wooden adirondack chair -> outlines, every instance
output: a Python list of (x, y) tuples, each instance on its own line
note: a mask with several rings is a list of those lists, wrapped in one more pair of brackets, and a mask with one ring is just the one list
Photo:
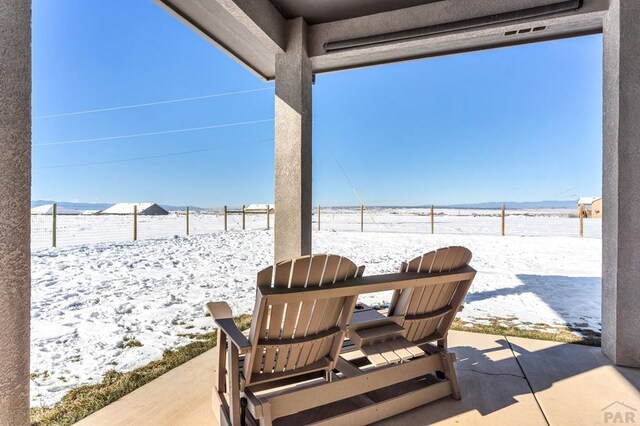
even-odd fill
[[(475, 271), (468, 266), (472, 253), (464, 247), (449, 247), (427, 253), (401, 265), (400, 274), (396, 274), (395, 281), (402, 277), (424, 277), (414, 281), (416, 285), (404, 285), (394, 291), (387, 317), (372, 312), (361, 322), (353, 321), (349, 328), (349, 337), (359, 351), (377, 368), (394, 364), (397, 371), (404, 363), (415, 366), (414, 379), (429, 373), (435, 373), (436, 377), (444, 381), (425, 389), (421, 389), (396, 398), (395, 407), (386, 409), (399, 412), (403, 400), (414, 401), (418, 406), (450, 394), (455, 399), (461, 399), (459, 387), (454, 367), (455, 354), (446, 351), (446, 339), (448, 331), (475, 276)], [(344, 349), (342, 356), (352, 364), (362, 357), (357, 353), (353, 357), (354, 348)], [(339, 364), (338, 368), (348, 372), (346, 365)], [(431, 345), (435, 341), (439, 342), (437, 346)], [(422, 363), (428, 363), (427, 367), (420, 365)]]
[[(353, 312), (358, 295), (388, 290), (399, 290), (393, 306), (402, 306), (405, 298), (413, 299), (403, 292), (407, 289), (436, 301), (424, 301), (427, 306), (438, 306), (444, 302), (457, 306), (468, 286), (476, 272), (467, 266), (450, 271), (438, 263), (440, 272), (407, 272), (362, 277), (363, 267), (357, 268), (353, 262), (339, 256), (318, 255), (304, 257), (280, 263), (259, 273), (255, 311), (248, 339), (233, 324), (231, 309), (223, 302), (207, 304), (218, 327), (218, 370), (213, 392), (213, 408), (220, 424), (240, 425), (245, 407), (249, 414), (245, 419), (269, 426), (274, 419), (296, 425), (316, 422), (324, 424), (365, 425), (449, 395), (459, 400), (460, 394), (453, 364), (455, 355), (430, 344), (428, 339), (420, 338), (413, 342), (405, 338), (406, 331), (399, 323), (415, 327), (414, 322), (439, 319), (438, 325), (418, 324), (422, 334), (426, 333), (427, 326), (434, 328), (433, 336), (445, 336), (456, 309), (443, 314), (428, 312), (419, 317), (399, 315), (388, 317), (375, 313), (373, 320)], [(443, 265), (458, 265), (458, 261), (443, 261)], [(443, 375), (439, 380), (432, 374), (442, 371)], [(347, 332), (351, 341), (343, 344)], [(421, 296), (418, 306), (424, 305)]]
[[(464, 281), (453, 281), (435, 286), (416, 288), (406, 288), (395, 291), (390, 304), (388, 317), (400, 317), (398, 324), (406, 330), (405, 338), (419, 345), (423, 343), (437, 341), (438, 346), (447, 349), (447, 334), (455, 316), (460, 309), (472, 281), (471, 279)], [(427, 273), (434, 274), (455, 271), (467, 266), (472, 257), (471, 251), (464, 247), (454, 246), (439, 249), (419, 256), (408, 262), (402, 262), (399, 272)]]
[[(232, 318), (231, 308), (224, 302), (211, 302), (207, 306), (218, 327), (218, 369), (213, 391), (213, 409), (219, 424), (239, 425), (244, 419), (243, 410), (247, 407), (253, 418), (259, 420), (260, 424), (269, 424), (278, 413), (271, 415), (269, 401), (263, 401), (252, 392), (277, 385), (304, 375), (304, 379), (315, 372), (330, 382), (332, 371), (337, 363), (349, 320), (354, 309), (357, 296), (344, 296), (273, 304), (260, 294), (261, 289), (273, 287), (304, 290), (313, 287), (327, 286), (361, 276), (364, 270), (364, 266), (358, 267), (349, 259), (334, 255), (313, 255), (282, 262), (258, 272), (256, 304), (248, 339), (239, 331)], [(246, 396), (241, 399), (241, 392)]]

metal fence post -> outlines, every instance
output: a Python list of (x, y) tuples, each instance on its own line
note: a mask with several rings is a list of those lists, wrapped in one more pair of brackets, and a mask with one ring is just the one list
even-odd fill
[(270, 228), (270, 207), (267, 203), (267, 213), (266, 211), (267, 217), (267, 230), (271, 229)]
[(505, 204), (503, 204), (501, 210), (501, 235), (504, 236), (505, 236)]
[(54, 203), (52, 207), (52, 247), (56, 248), (57, 244), (57, 204)]
[(137, 205), (134, 205), (134, 217), (133, 236), (133, 240), (136, 241), (137, 241)]
[(361, 205), (360, 213), (361, 225), (360, 229), (362, 233), (364, 230), (364, 205)]
[(187, 205), (186, 210), (186, 234), (188, 237), (190, 233), (189, 224), (189, 208)]
[(224, 209), (224, 230), (227, 231), (227, 207), (225, 204)]
[(245, 209), (245, 205), (243, 205), (242, 208), (242, 230), (245, 230), (246, 221), (245, 217), (246, 217)]

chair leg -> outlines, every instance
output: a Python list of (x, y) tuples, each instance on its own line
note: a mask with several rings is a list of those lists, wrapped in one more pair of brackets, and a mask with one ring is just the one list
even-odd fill
[(215, 386), (212, 389), (212, 407), (216, 423), (220, 426), (230, 426), (231, 424), (229, 417), (229, 413), (225, 398), (223, 393), (219, 392)]
[(263, 404), (262, 409), (263, 417), (259, 419), (259, 422), (260, 426), (272, 426), (272, 420), (270, 408), (270, 403), (265, 403), (267, 404)]
[[(442, 349), (447, 350), (448, 342), (447, 343), (447, 338), (446, 336), (441, 339), (437, 341), (438, 347), (438, 348)], [(444, 371), (436, 371), (436, 377), (439, 379), (445, 379), (447, 376)]]
[[(446, 350), (448, 346), (448, 343), (446, 335), (445, 337), (437, 341), (437, 344), (438, 348)], [(446, 376), (445, 372), (441, 371), (436, 371), (436, 376), (440, 379), (444, 379), (447, 377)]]
[(227, 381), (227, 336), (218, 328), (217, 337), (217, 344), (214, 350), (217, 367), (214, 380), (214, 385), (212, 391), (212, 407), (216, 421), (220, 425), (228, 425), (231, 423), (229, 417), (229, 408), (226, 402), (225, 394), (228, 392)]
[(239, 387), (240, 387), (239, 366), (239, 354), (238, 349), (235, 345), (231, 344), (228, 349), (229, 360), (228, 383), (229, 407), (229, 416), (233, 426), (241, 426), (241, 405)]
[(226, 360), (227, 356), (226, 351), (226, 335), (218, 328), (217, 335), (217, 344), (215, 348), (215, 357), (217, 361), (217, 368), (215, 380), (214, 384), (217, 391), (224, 393), (226, 392)]
[(454, 364), (455, 355), (451, 353), (446, 353), (448, 354), (443, 354), (444, 374), (451, 384), (452, 392), (452, 397), (456, 400), (461, 400), (461, 395), (459, 385), (456, 374)]
[(442, 349), (445, 349), (445, 351), (448, 347), (448, 338), (446, 335), (445, 337), (437, 341), (437, 346)]

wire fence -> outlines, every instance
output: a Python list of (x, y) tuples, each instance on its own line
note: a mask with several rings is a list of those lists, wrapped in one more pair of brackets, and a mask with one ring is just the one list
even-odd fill
[[(442, 234), (475, 235), (499, 235), (514, 236), (553, 236), (580, 237), (580, 219), (577, 213), (570, 209), (522, 210), (505, 210), (504, 220), (501, 209), (468, 209), (434, 208), (432, 217), (431, 208), (322, 208), (319, 213), (321, 227), (317, 227), (318, 209), (314, 212), (314, 229), (339, 232), (350, 231), (430, 234)], [(583, 237), (601, 238), (601, 220), (596, 218), (582, 218)]]
[(31, 244), (33, 250), (74, 245), (106, 243), (166, 238), (178, 236), (205, 234), (228, 230), (261, 230), (271, 228), (274, 213), (270, 212), (268, 219), (266, 212), (254, 212), (248, 211), (242, 214), (242, 208), (228, 210), (226, 215), (224, 210), (200, 211), (173, 211), (166, 215), (125, 214), (120, 215), (82, 214), (31, 215)]
[[(312, 224), (314, 231), (329, 232), (368, 232), (430, 234), (487, 235), (524, 236), (551, 236), (580, 237), (580, 231), (586, 237), (601, 238), (601, 219), (581, 219), (570, 209), (528, 210), (508, 210), (503, 214), (501, 210), (482, 210), (435, 208), (432, 213), (430, 208), (318, 208), (313, 211)], [(68, 214), (46, 215), (32, 215), (31, 222), (32, 249), (37, 250), (46, 248), (88, 244), (108, 243), (204, 234), (219, 232), (262, 231), (273, 228), (275, 215), (272, 211), (244, 212), (241, 207), (219, 210), (197, 211), (173, 211), (166, 215), (72, 215)]]

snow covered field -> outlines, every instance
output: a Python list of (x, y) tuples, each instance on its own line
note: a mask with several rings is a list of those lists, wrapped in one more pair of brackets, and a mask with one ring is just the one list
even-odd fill
[[(253, 307), (255, 274), (273, 260), (272, 231), (266, 231), (266, 217), (249, 216), (247, 231), (239, 231), (239, 216), (235, 216), (228, 232), (221, 231), (223, 222), (214, 222), (213, 215), (202, 215), (200, 224), (192, 215), (191, 230), (201, 235), (184, 236), (183, 216), (172, 215), (161, 218), (140, 218), (141, 236), (165, 232), (159, 239), (146, 239), (136, 242), (127, 241), (127, 217), (97, 217), (111, 222), (85, 222), (87, 229), (103, 229), (93, 238), (116, 239), (122, 229), (123, 242), (74, 245), (71, 239), (60, 248), (34, 250), (32, 257), (32, 405), (47, 405), (56, 401), (69, 389), (80, 384), (99, 382), (108, 369), (126, 371), (161, 357), (163, 350), (191, 342), (187, 334), (212, 331), (212, 321), (205, 316), (204, 303), (210, 300), (226, 300), (237, 314), (250, 312)], [(407, 213), (379, 212), (364, 225), (367, 232), (359, 233), (359, 214), (336, 212), (321, 215), (322, 232), (314, 232), (314, 252), (329, 252), (344, 255), (367, 267), (366, 274), (394, 272), (401, 261), (442, 246), (462, 245), (470, 248), (474, 255), (471, 265), (480, 271), (470, 290), (461, 319), (478, 323), (491, 317), (507, 318), (524, 326), (534, 322), (560, 327), (568, 323), (600, 332), (601, 220), (585, 220), (585, 238), (577, 238), (577, 219), (536, 211), (507, 217), (507, 237), (499, 237), (500, 218), (495, 216), (437, 216), (435, 236), (429, 234), (428, 217)], [(80, 222), (97, 218), (74, 216), (60, 226), (69, 236), (74, 229), (82, 235)], [(389, 303), (389, 292), (365, 296), (362, 301), (371, 304)], [(130, 345), (135, 340), (143, 346)]]

